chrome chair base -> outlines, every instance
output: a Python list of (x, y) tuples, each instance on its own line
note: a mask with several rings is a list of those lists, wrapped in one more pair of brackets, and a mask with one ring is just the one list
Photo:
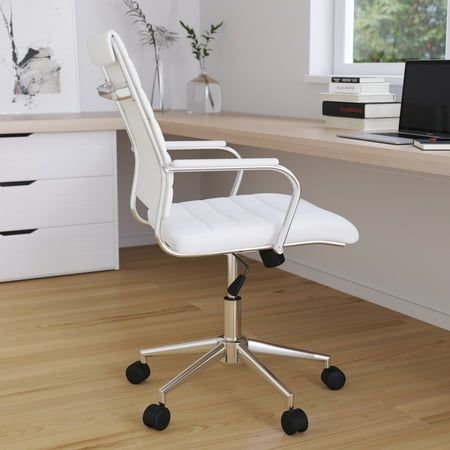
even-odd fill
[[(157, 430), (164, 430), (170, 422), (170, 411), (165, 407), (167, 394), (201, 369), (214, 362), (219, 361), (227, 365), (235, 365), (243, 362), (254, 370), (274, 387), (286, 398), (288, 409), (282, 414), (281, 423), (284, 432), (289, 435), (305, 431), (308, 427), (308, 420), (304, 411), (298, 408), (294, 408), (294, 393), (286, 386), (257, 358), (256, 354), (273, 355), (318, 361), (322, 362), (324, 366), (321, 377), (324, 384), (331, 390), (339, 390), (345, 383), (345, 374), (338, 368), (330, 365), (330, 355), (277, 345), (253, 339), (248, 339), (241, 334), (241, 298), (227, 295), (224, 300), (224, 335), (216, 338), (205, 339), (151, 348), (141, 349), (140, 354), (140, 361), (136, 361), (127, 368), (127, 379), (134, 384), (139, 384), (150, 376), (150, 369), (147, 363), (148, 358), (159, 355), (171, 355), (191, 353), (202, 353), (204, 354), (159, 389), (159, 404), (152, 404), (144, 411), (143, 420), (144, 424)], [(237, 259), (232, 255), (228, 255), (228, 277), (229, 285), (237, 278)]]
[(147, 364), (147, 358), (157, 355), (170, 355), (192, 353), (206, 352), (199, 358), (159, 389), (159, 403), (166, 404), (166, 394), (171, 391), (201, 369), (214, 362), (220, 360), (228, 365), (235, 365), (241, 361), (253, 369), (277, 389), (287, 400), (288, 408), (294, 408), (294, 393), (288, 388), (256, 357), (254, 353), (261, 354), (283, 356), (313, 360), (323, 362), (325, 368), (329, 368), (330, 359), (329, 355), (312, 352), (268, 343), (243, 337), (232, 340), (228, 340), (222, 336), (216, 338), (199, 340), (140, 350), (142, 364)]

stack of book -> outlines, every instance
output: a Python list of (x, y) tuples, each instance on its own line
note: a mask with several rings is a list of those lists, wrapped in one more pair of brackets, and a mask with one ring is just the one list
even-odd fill
[(328, 92), (321, 93), (321, 100), (323, 100), (322, 112), (325, 117), (327, 126), (337, 128), (351, 129), (364, 131), (397, 130), (400, 111), (400, 103), (395, 102), (395, 94), (390, 93), (389, 89), (390, 85), (383, 77), (332, 77)]

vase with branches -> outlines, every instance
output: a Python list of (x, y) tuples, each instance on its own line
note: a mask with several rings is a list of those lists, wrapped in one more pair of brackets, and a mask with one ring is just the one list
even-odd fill
[(212, 50), (211, 46), (216, 34), (222, 26), (223, 22), (213, 24), (199, 36), (193, 28), (182, 21), (179, 23), (186, 32), (186, 37), (190, 40), (193, 57), (198, 61), (200, 70), (200, 75), (194, 79), (188, 84), (187, 93), (188, 110), (191, 112), (220, 112), (221, 108), (221, 88), (219, 83), (208, 75), (206, 68), (206, 58), (211, 54)]
[(163, 111), (168, 109), (167, 91), (165, 87), (162, 55), (164, 50), (170, 48), (178, 39), (178, 33), (170, 31), (166, 28), (162, 26), (153, 24), (149, 22), (145, 14), (141, 8), (138, 1), (132, 0), (122, 0), (127, 9), (125, 14), (133, 20), (133, 24), (139, 27), (138, 32), (142, 44), (153, 48), (154, 59), (155, 63), (155, 70), (152, 82), (151, 99), (152, 108), (155, 110)]

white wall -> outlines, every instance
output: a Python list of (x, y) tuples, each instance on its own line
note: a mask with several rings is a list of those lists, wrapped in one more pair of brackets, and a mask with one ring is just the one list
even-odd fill
[(305, 117), (318, 117), (320, 113), (318, 94), (325, 87), (318, 85), (312, 85), (303, 83), (303, 76), (308, 72), (309, 50), (309, 0), (229, 0), (225, 2), (220, 0), (201, 0), (201, 21), (204, 28), (223, 19), (224, 24), (207, 64), (211, 75), (218, 78), (223, 88), (223, 106), (225, 110)]

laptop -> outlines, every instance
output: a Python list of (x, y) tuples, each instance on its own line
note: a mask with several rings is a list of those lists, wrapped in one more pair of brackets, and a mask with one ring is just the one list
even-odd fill
[(340, 137), (399, 145), (413, 144), (413, 140), (434, 137), (438, 139), (450, 139), (450, 60), (428, 60), (426, 61), (406, 61), (405, 68), (399, 125), (398, 132), (383, 132), (348, 134), (339, 134), (336, 136)]

